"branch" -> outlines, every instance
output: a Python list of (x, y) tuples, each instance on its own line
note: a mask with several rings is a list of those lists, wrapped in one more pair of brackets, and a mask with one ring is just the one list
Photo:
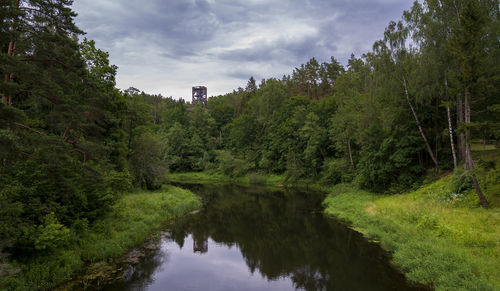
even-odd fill
[(33, 154), (32, 156), (31, 154), (21, 151), (20, 150), (19, 155), (21, 158), (22, 156), (23, 155), (33, 158)]
[[(36, 94), (39, 95), (44, 98), (56, 105), (61, 104), (58, 102), (60, 101), (54, 98), (55, 97), (50, 97), (46, 95), (40, 94)], [(33, 91), (31, 90), (21, 90), (21, 92), (33, 93)]]
[(83, 150), (79, 149), (73, 149), (67, 152), (68, 154), (72, 152), (76, 152), (75, 151), (79, 152), (83, 155), (83, 159), (82, 164), (85, 165), (86, 161), (86, 154)]
[(18, 9), (23, 10), (27, 10), (37, 12), (42, 13), (42, 11), (38, 9), (29, 7), (21, 7)]
[(46, 61), (50, 61), (58, 63), (62, 65), (71, 70), (73, 70), (73, 68), (69, 65), (57, 59), (49, 59)]
[(33, 58), (22, 58), (24, 59), (20, 59), (20, 61), (23, 61), (27, 62), (31, 61), (40, 62), (53, 62), (58, 63), (71, 70), (73, 70), (73, 68), (69, 65), (59, 60), (54, 58), (42, 60)]
[(70, 127), (70, 125), (69, 123), (65, 130), (62, 137), (63, 137), (66, 142), (66, 135)]
[(46, 136), (46, 134), (37, 130), (34, 129), (26, 125), (16, 122), (14, 122), (14, 125), (27, 129), (40, 135)]

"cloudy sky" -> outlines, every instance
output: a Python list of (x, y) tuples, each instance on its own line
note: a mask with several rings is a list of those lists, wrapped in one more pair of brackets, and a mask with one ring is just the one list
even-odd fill
[(314, 57), (321, 62), (329, 60), (332, 55), (344, 65), (352, 52), (357, 56), (370, 50), (374, 41), (381, 38), (388, 21), (400, 19), (403, 11), (410, 8), (413, 0), (118, 0), (76, 0), (72, 8), (79, 14), (76, 20), (77, 25), (87, 33), (86, 37), (95, 40), (98, 47), (109, 52), (111, 62), (119, 67), (117, 77), (117, 86), (123, 90), (132, 86), (146, 92), (190, 100), (192, 85), (207, 85), (209, 96), (230, 92), (240, 86), (244, 88), (251, 75), (257, 80), (291, 74), (294, 68)]

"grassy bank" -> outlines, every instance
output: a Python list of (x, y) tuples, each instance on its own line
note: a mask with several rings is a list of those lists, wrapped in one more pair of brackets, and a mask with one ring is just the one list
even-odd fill
[(111, 259), (126, 253), (133, 247), (144, 241), (165, 222), (171, 219), (182, 215), (200, 206), (200, 202), (192, 192), (177, 187), (167, 186), (160, 191), (154, 192), (144, 191), (126, 195), (117, 202), (107, 216), (88, 227), (84, 223), (81, 227), (88, 228), (84, 235), (79, 237), (72, 235), (66, 247), (57, 249), (38, 256), (27, 262), (16, 262), (12, 264), (20, 270), (19, 275), (8, 278), (4, 278), (3, 287), (8, 290), (26, 290), (49, 289), (69, 279), (83, 269), (95, 269), (106, 265)]
[(326, 213), (352, 223), (353, 227), (375, 241), (379, 241), (384, 248), (393, 252), (394, 263), (406, 270), (409, 280), (430, 285), (439, 290), (500, 290), (500, 211), (494, 196), (489, 198), (495, 202), (492, 209), (486, 210), (477, 206), (477, 197), (472, 190), (459, 195), (455, 194), (450, 190), (452, 175), (410, 193), (388, 196), (374, 194), (340, 185), (336, 187), (325, 201)]
[(186, 172), (184, 173), (169, 173), (167, 176), (167, 181), (172, 183), (203, 184), (226, 184), (249, 185), (261, 185), (279, 187), (305, 187), (312, 188), (316, 190), (326, 190), (327, 188), (323, 187), (315, 181), (308, 179), (301, 179), (293, 181), (287, 180), (285, 175), (269, 175), (257, 173), (252, 173), (238, 177), (231, 177), (220, 173), (198, 172)]

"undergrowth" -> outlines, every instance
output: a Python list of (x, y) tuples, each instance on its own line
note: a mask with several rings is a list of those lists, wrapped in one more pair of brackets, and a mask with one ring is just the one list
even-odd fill
[[(143, 191), (123, 196), (112, 208), (110, 212), (102, 219), (89, 226), (84, 222), (80, 227), (84, 229), (83, 235), (78, 236), (72, 232), (70, 242), (66, 247), (54, 250), (49, 253), (44, 253), (25, 261), (12, 262), (12, 266), (20, 270), (17, 276), (4, 277), (0, 281), (0, 290), (45, 290), (50, 289), (63, 282), (70, 279), (87, 264), (94, 265), (104, 265), (116, 257), (125, 254), (133, 247), (144, 241), (167, 220), (180, 216), (191, 210), (198, 208), (201, 204), (194, 194), (187, 190), (172, 186), (164, 186), (160, 191), (154, 192)], [(78, 233), (82, 233), (81, 228)]]

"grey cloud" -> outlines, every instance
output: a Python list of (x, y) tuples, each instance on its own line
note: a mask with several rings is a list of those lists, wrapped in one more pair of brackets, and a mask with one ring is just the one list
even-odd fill
[(256, 43), (255, 45), (249, 48), (239, 49), (235, 49), (223, 52), (215, 57), (225, 60), (252, 62), (268, 62), (270, 61), (284, 63), (291, 65), (295, 64), (300, 59), (304, 56), (310, 55), (312, 57), (311, 53), (315, 50), (317, 39), (310, 37), (312, 38), (305, 38), (299, 41), (289, 41), (281, 39), (274, 42), (268, 43), (264, 41)]
[[(238, 70), (233, 70), (225, 73), (224, 75), (231, 78), (242, 80), (250, 80), (248, 79), (252, 76), (255, 78), (253, 79), (259, 80), (262, 78), (263, 78), (259, 73), (251, 72), (253, 71), (248, 71), (243, 68), (242, 68)], [(241, 84), (241, 82), (239, 86), (243, 86)]]
[[(116, 80), (137, 80), (139, 87), (141, 82), (136, 76), (148, 76), (147, 71), (165, 72), (161, 79), (170, 80), (179, 79), (200, 82), (204, 76), (190, 73), (198, 63), (201, 71), (208, 70), (213, 78), (234, 80), (234, 86), (225, 88), (229, 92), (240, 85), (241, 80), (253, 75), (257, 80), (258, 66), (266, 66), (265, 77), (279, 76), (292, 73), (293, 69), (313, 57), (326, 62), (332, 55), (344, 64), (352, 53), (359, 55), (368, 51), (376, 39), (381, 37), (388, 22), (400, 18), (404, 9), (409, 9), (414, 0), (288, 0), (151, 0), (147, 1), (133, 0), (80, 0), (74, 2), (74, 8), (79, 15), (76, 23), (88, 33), (87, 37), (96, 40), (98, 46), (110, 52), (112, 60), (120, 67)], [(274, 36), (267, 40), (265, 32), (260, 38), (258, 28), (273, 30)], [(161, 92), (165, 95), (176, 95), (180, 89), (170, 87), (171, 92)], [(257, 38), (240, 45), (251, 33)], [(296, 23), (301, 28), (306, 30), (294, 31)], [(290, 29), (285, 36), (282, 29)], [(240, 67), (252, 69), (238, 71)], [(315, 29), (310, 34), (307, 29)], [(145, 86), (150, 86), (148, 82), (144, 81)], [(140, 89), (148, 91), (148, 87)]]

